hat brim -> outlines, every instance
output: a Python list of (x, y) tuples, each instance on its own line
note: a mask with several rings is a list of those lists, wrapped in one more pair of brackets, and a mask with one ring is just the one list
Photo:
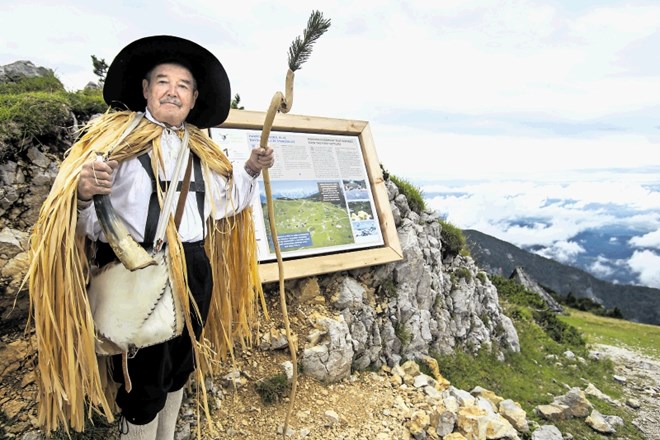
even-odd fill
[(219, 125), (228, 117), (231, 99), (230, 83), (225, 70), (219, 60), (209, 51), (196, 43), (179, 37), (160, 35), (142, 38), (131, 43), (119, 52), (108, 69), (104, 83), (103, 96), (106, 103), (112, 107), (124, 110), (144, 111), (146, 103), (142, 90), (142, 80), (153, 67), (164, 62), (178, 62), (189, 69), (196, 81), (199, 94), (194, 107), (189, 114), (186, 121), (200, 128), (207, 128)]

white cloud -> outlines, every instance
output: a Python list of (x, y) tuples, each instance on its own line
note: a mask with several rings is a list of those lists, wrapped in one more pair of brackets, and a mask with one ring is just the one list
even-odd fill
[[(659, 229), (637, 237), (634, 237), (628, 242), (632, 245), (636, 247), (640, 247), (655, 248), (660, 249), (660, 229)], [(660, 273), (660, 266), (658, 270)]]
[[(660, 213), (656, 210), (660, 204), (660, 193), (648, 191), (638, 183), (625, 181), (625, 176), (620, 176), (619, 181), (592, 182), (575, 182), (560, 184), (517, 181), (470, 183), (452, 186), (438, 184), (424, 185), (420, 188), (427, 195), (438, 192), (458, 194), (446, 194), (428, 199), (427, 203), (430, 208), (448, 216), (448, 220), (464, 229), (475, 229), (520, 246), (539, 245), (550, 247), (555, 243), (570, 239), (582, 231), (620, 222), (624, 222), (646, 228), (660, 220)], [(622, 219), (615, 216), (614, 206), (633, 211)], [(656, 209), (655, 213), (636, 215), (637, 210)], [(594, 204), (604, 205), (597, 209)], [(523, 223), (515, 223), (518, 218)]]
[(657, 30), (657, 24), (660, 19), (660, 7), (647, 5), (637, 6), (632, 3), (615, 6), (598, 7), (588, 12), (576, 21), (574, 27), (575, 31), (584, 38), (591, 40), (594, 35), (608, 35), (613, 39), (619, 38), (624, 40), (638, 38), (642, 35), (646, 35), (651, 34)]
[(642, 251), (635, 251), (631, 258), (628, 260), (628, 264), (633, 271), (639, 273), (639, 277), (640, 283), (646, 286), (657, 288), (660, 288), (660, 255), (650, 250), (646, 250)]
[[(660, 221), (660, 192), (648, 190), (650, 174), (658, 183), (657, 172), (647, 174), (623, 173), (617, 176), (610, 174), (605, 181), (588, 180), (587, 177), (562, 183), (517, 181), (455, 182), (436, 182), (421, 186), (428, 206), (460, 228), (477, 230), (520, 247), (537, 249), (538, 254), (565, 264), (577, 265), (579, 260), (597, 259), (584, 269), (602, 279), (618, 280), (627, 279), (625, 267), (633, 268), (635, 273), (640, 273), (638, 282), (649, 286), (660, 271), (650, 255), (637, 253), (631, 261), (619, 260), (622, 247), (629, 245), (646, 248), (660, 249), (660, 232), (656, 229)], [(616, 234), (622, 230), (626, 233), (637, 231), (652, 231), (632, 238), (628, 243), (621, 243)], [(596, 234), (603, 234), (602, 240), (615, 252), (609, 255), (606, 247), (594, 250)], [(581, 234), (587, 234), (586, 243), (575, 239)], [(600, 256), (593, 252), (604, 252)], [(588, 171), (584, 176), (592, 176)]]
[(536, 252), (537, 254), (564, 264), (572, 264), (578, 255), (585, 252), (585, 249), (577, 243), (570, 241), (555, 241), (551, 246), (542, 249)]
[(417, 179), (508, 179), (524, 178), (530, 181), (542, 180), (550, 174), (560, 178), (574, 170), (640, 167), (650, 165), (660, 165), (660, 147), (643, 136), (633, 136), (629, 135), (598, 137), (592, 139), (542, 138), (528, 136), (478, 135), (445, 133), (416, 128), (383, 124), (376, 122), (371, 124), (378, 157), (385, 167), (400, 176), (413, 176)]
[(589, 272), (595, 276), (601, 278), (605, 278), (611, 275), (615, 272), (613, 268), (609, 265), (610, 261), (602, 257), (598, 257), (596, 261), (589, 266)]

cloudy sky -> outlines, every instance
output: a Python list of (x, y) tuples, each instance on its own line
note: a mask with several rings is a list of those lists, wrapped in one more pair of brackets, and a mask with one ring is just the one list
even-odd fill
[[(369, 121), (379, 158), (387, 171), (422, 185), (426, 193), (435, 195), (428, 203), (460, 227), (477, 229), (518, 245), (539, 245), (541, 254), (569, 262), (582, 252), (576, 234), (622, 223), (637, 234), (624, 239), (635, 252), (617, 261), (604, 255), (604, 263), (628, 264), (642, 284), (660, 287), (660, 108), (660, 4), (656, 1), (559, 0), (519, 1), (454, 0), (277, 1), (220, 2), (216, 0), (125, 1), (105, 2), (65, 0), (57, 1), (3, 2), (0, 8), (3, 37), (0, 42), (0, 66), (23, 58), (52, 69), (70, 91), (96, 79), (92, 72), (91, 54), (110, 62), (120, 49), (137, 38), (157, 34), (173, 34), (192, 39), (215, 53), (229, 73), (234, 93), (240, 93), (245, 109), (265, 111), (274, 92), (283, 90), (288, 46), (304, 27), (313, 8), (332, 20), (330, 31), (319, 39), (308, 62), (296, 74), (294, 114)], [(608, 264), (594, 265), (593, 272), (612, 270)]]

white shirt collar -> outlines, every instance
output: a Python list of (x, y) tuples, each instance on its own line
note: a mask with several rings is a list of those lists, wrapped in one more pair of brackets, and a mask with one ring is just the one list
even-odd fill
[(166, 124), (156, 120), (147, 108), (145, 110), (145, 117), (150, 121), (165, 128), (173, 130), (180, 130), (184, 129), (185, 125), (185, 122), (180, 125), (180, 126), (176, 127), (170, 126)]

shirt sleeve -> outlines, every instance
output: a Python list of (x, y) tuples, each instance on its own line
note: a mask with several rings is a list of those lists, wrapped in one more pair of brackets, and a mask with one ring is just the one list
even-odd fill
[[(112, 192), (110, 196), (111, 202), (116, 214), (122, 221), (131, 237), (140, 243), (143, 239), (149, 201), (152, 189), (151, 180), (136, 158), (132, 158), (120, 163), (113, 176)], [(93, 241), (107, 241), (99, 222), (93, 202), (90, 206), (78, 212), (77, 233), (85, 235)]]
[(215, 220), (233, 216), (249, 206), (257, 193), (258, 182), (257, 182), (258, 176), (252, 177), (245, 170), (243, 164), (237, 162), (233, 164), (233, 185), (223, 176), (212, 172), (211, 181), (211, 214)]

